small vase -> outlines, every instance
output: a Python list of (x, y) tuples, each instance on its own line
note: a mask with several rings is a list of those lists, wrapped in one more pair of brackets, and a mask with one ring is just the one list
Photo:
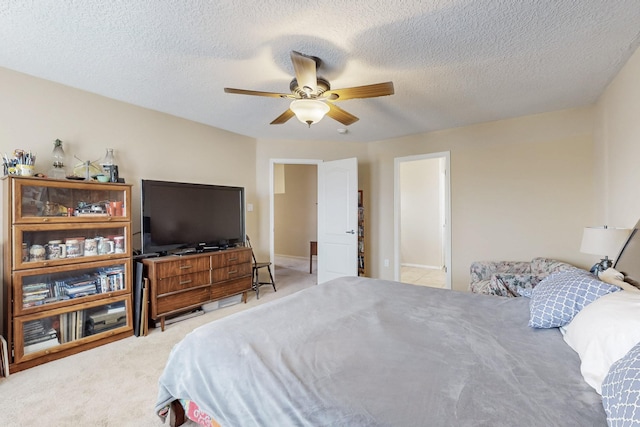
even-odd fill
[(53, 159), (54, 159), (52, 167), (49, 174), (51, 178), (60, 179), (64, 179), (67, 174), (64, 165), (65, 157), (65, 153), (62, 146), (63, 141), (56, 139), (53, 144), (54, 144), (54, 148), (52, 152)]

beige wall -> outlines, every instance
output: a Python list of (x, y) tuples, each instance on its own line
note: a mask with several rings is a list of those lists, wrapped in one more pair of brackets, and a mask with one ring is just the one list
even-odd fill
[(444, 263), (442, 255), (442, 232), (440, 216), (440, 188), (439, 184), (440, 166), (440, 159), (435, 158), (401, 162), (400, 167), (400, 185), (401, 191), (400, 204), (401, 208), (400, 245), (401, 264), (406, 265), (433, 267), (442, 267)]
[(383, 267), (385, 258), (393, 265), (393, 163), (395, 157), (447, 151), (451, 151), (452, 271), (452, 289), (466, 290), (469, 282), (469, 264), (476, 260), (528, 260), (537, 256), (554, 257), (584, 266), (590, 265), (591, 259), (579, 253), (582, 227), (593, 222), (594, 208), (592, 189), (593, 150), (592, 131), (593, 109), (587, 108), (548, 113), (385, 141), (369, 143), (371, 190), (376, 199), (371, 202), (377, 208), (370, 214), (371, 244), (371, 276), (387, 279), (393, 279), (393, 269)]
[(297, 257), (309, 257), (310, 241), (317, 241), (317, 165), (287, 164), (284, 167), (284, 193), (274, 195), (274, 250), (276, 254)]
[[(64, 141), (63, 146), (69, 158), (75, 155), (81, 159), (97, 160), (103, 157), (106, 147), (114, 148), (121, 177), (133, 185), (133, 232), (140, 231), (140, 179), (153, 179), (240, 186), (245, 187), (247, 201), (251, 203), (256, 198), (255, 140), (208, 126), (68, 87), (8, 70), (0, 68), (0, 115), (2, 122), (0, 129), (0, 152), (10, 153), (17, 147), (37, 152), (36, 171), (46, 173), (52, 164), (53, 141), (58, 138)], [(254, 234), (258, 223), (256, 212), (247, 212), (247, 231)], [(134, 243), (139, 248), (138, 238)]]
[(139, 182), (141, 178), (173, 180), (245, 186), (248, 202), (254, 204), (254, 212), (247, 212), (247, 230), (259, 244), (257, 251), (269, 252), (269, 159), (305, 159), (328, 160), (353, 157), (358, 159), (360, 188), (365, 191), (367, 227), (367, 265), (370, 276), (389, 279), (393, 277), (391, 268), (382, 267), (386, 258), (393, 265), (393, 161), (397, 157), (445, 151), (451, 151), (452, 235), (453, 289), (466, 289), (469, 280), (468, 267), (476, 259), (528, 259), (538, 256), (550, 256), (585, 266), (593, 264), (592, 257), (578, 253), (582, 227), (606, 221), (611, 224), (629, 226), (639, 218), (640, 196), (637, 187), (640, 171), (636, 164), (640, 148), (640, 121), (636, 119), (640, 106), (640, 55), (638, 51), (611, 84), (595, 107), (554, 112), (365, 144), (322, 141), (286, 141), (248, 138), (0, 68), (0, 118), (0, 151), (9, 152), (18, 147), (38, 151), (38, 167), (48, 171), (53, 139), (65, 140), (65, 150), (82, 158), (99, 159), (107, 146), (115, 148), (122, 176), (134, 185), (134, 232), (139, 228)]
[(595, 134), (595, 154), (599, 160), (595, 173), (595, 199), (598, 213), (595, 225), (604, 224), (628, 227), (634, 226), (640, 217), (640, 48), (635, 53), (608, 87), (598, 102), (596, 108), (597, 112)]
[(259, 236), (251, 238), (259, 243), (256, 252), (265, 259), (269, 253), (270, 234), (269, 199), (270, 192), (269, 185), (270, 168), (272, 159), (309, 160), (327, 161), (354, 157), (358, 159), (359, 188), (363, 189), (366, 195), (368, 190), (366, 186), (369, 181), (369, 168), (366, 162), (367, 156), (367, 145), (362, 143), (353, 143), (322, 141), (301, 141), (261, 139), (257, 140), (256, 155), (257, 197), (259, 209)]

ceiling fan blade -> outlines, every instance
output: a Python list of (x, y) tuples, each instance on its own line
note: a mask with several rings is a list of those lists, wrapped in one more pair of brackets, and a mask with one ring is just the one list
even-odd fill
[(286, 98), (290, 98), (295, 99), (296, 97), (292, 94), (276, 93), (270, 92), (266, 92), (250, 90), (239, 89), (231, 88), (224, 88), (224, 93), (238, 94), (247, 95), (262, 96), (267, 97)]
[(341, 101), (358, 98), (368, 98), (391, 95), (394, 94), (394, 89), (393, 82), (384, 82), (386, 83), (381, 83), (355, 87), (340, 89), (330, 90), (322, 94), (322, 97), (332, 101)]
[(293, 117), (294, 117), (294, 113), (291, 109), (287, 109), (287, 110), (275, 119), (270, 123), (271, 125), (278, 124), (283, 124)]
[(359, 120), (359, 118), (351, 114), (339, 107), (329, 102), (325, 103), (330, 107), (329, 111), (326, 115), (346, 126), (348, 126), (354, 123)]
[(291, 51), (291, 58), (295, 72), (297, 82), (299, 87), (307, 94), (317, 94), (317, 86), (316, 61), (314, 58), (307, 56), (295, 51)]

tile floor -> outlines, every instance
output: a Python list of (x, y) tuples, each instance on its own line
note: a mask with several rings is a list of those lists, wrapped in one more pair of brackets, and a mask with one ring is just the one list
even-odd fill
[(433, 269), (403, 266), (401, 269), (401, 282), (423, 286), (427, 286), (439, 288), (444, 288), (446, 285), (446, 273), (440, 269)]

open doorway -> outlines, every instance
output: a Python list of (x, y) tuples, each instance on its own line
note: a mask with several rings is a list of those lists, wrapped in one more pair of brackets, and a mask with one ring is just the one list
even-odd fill
[(273, 179), (271, 216), (273, 233), (272, 246), (273, 261), (275, 266), (276, 276), (286, 274), (307, 274), (312, 281), (317, 282), (317, 256), (311, 257), (311, 250), (312, 242), (317, 242), (317, 205), (318, 171), (317, 162), (312, 160), (273, 160), (272, 165), (272, 175)]
[(451, 289), (450, 266), (450, 229), (449, 152), (404, 157), (395, 159), (395, 240), (394, 244), (395, 254), (394, 278), (401, 282), (447, 289)]

